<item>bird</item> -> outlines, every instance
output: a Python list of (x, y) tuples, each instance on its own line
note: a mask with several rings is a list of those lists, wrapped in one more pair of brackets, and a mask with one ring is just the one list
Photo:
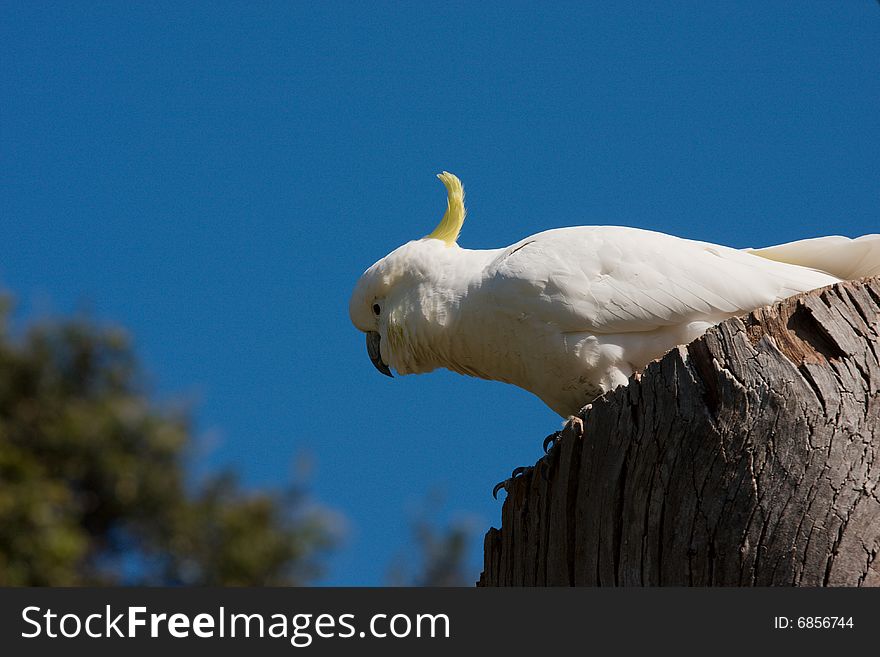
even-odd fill
[(840, 236), (812, 238), (769, 247), (738, 249), (642, 229), (619, 226), (586, 225), (547, 229), (500, 249), (466, 249), (457, 244), (466, 214), (463, 185), (457, 176), (445, 171), (437, 175), (447, 191), (447, 208), (436, 228), (427, 236), (403, 244), (370, 266), (357, 281), (348, 306), (352, 324), (366, 335), (367, 354), (378, 371), (388, 376), (425, 373), (440, 368), (470, 376), (509, 383), (531, 392), (562, 417), (572, 419), (597, 397), (627, 383), (650, 363), (677, 346), (690, 343), (718, 323), (788, 297), (845, 280), (880, 275), (880, 233), (852, 239)]

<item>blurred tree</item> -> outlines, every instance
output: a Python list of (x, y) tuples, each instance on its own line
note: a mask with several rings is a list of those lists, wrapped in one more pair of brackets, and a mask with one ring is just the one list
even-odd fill
[(316, 576), (321, 554), (333, 544), (326, 514), (309, 505), (299, 485), (277, 492), (243, 491), (231, 474), (223, 473), (195, 487), (186, 475), (186, 454), (192, 442), (187, 415), (158, 409), (146, 395), (140, 370), (124, 333), (79, 320), (34, 325), (17, 341), (10, 334), (8, 318), (9, 299), (0, 298), (0, 585), (178, 584), (197, 585), (278, 585), (307, 583)]
[(439, 587), (446, 586), (474, 586), (480, 569), (469, 563), (470, 550), (475, 534), (472, 523), (465, 519), (456, 519), (444, 524), (438, 520), (442, 504), (442, 495), (436, 490), (429, 493), (426, 501), (411, 520), (411, 531), (417, 562), (414, 566), (407, 555), (400, 555), (394, 559), (389, 570), (388, 583), (393, 586)]

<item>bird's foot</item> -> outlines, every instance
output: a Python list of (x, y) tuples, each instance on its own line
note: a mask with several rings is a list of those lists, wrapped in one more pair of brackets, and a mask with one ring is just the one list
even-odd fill
[[(558, 443), (564, 431), (570, 428), (575, 437), (579, 439), (584, 436), (584, 423), (580, 416), (572, 415), (567, 418), (562, 429), (547, 436), (544, 440), (542, 445), (545, 455), (539, 461), (541, 475), (544, 479), (549, 481), (548, 471), (552, 468), (552, 460), (551, 454)], [(513, 470), (511, 477), (497, 484), (492, 491), (493, 498), (497, 499), (497, 495), (500, 490), (509, 491), (509, 487), (512, 481), (525, 474), (534, 470), (536, 466), (522, 466)], [(591, 409), (592, 405), (588, 404), (581, 410), (581, 414)]]
[(496, 484), (492, 492), (493, 498), (497, 499), (497, 493), (501, 490), (509, 491), (510, 484), (516, 479), (533, 470), (535, 466), (520, 466), (513, 470), (510, 478)]
[(562, 430), (571, 429), (576, 438), (582, 438), (584, 433), (584, 424), (582, 419), (578, 415), (573, 415), (568, 417)]
[(578, 438), (582, 438), (584, 431), (584, 427), (583, 420), (578, 416), (570, 416), (566, 423), (565, 428), (570, 428), (574, 434)]
[(568, 417), (564, 424), (563, 431), (570, 428), (577, 439), (583, 438), (584, 433), (584, 420), (580, 417), (592, 409), (592, 404), (586, 404), (580, 411), (578, 415), (572, 415)]

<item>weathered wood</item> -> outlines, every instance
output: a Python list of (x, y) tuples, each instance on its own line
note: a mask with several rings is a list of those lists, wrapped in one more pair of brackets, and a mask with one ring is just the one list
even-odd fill
[(552, 452), (529, 473), (513, 481), (502, 510), (502, 529), (490, 529), (485, 538), (485, 568), (478, 585), (739, 585), (880, 586), (880, 368), (880, 278), (836, 284), (724, 322), (694, 342), (649, 365), (639, 379), (600, 398), (584, 416), (585, 438), (579, 439), (567, 429)]

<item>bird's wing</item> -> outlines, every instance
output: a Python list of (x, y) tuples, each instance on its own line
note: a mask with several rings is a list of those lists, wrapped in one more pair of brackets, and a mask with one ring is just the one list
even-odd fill
[(504, 250), (485, 270), (483, 285), (496, 307), (523, 319), (529, 317), (559, 326), (562, 331), (587, 331), (597, 333), (638, 332), (700, 320), (719, 321), (725, 317), (748, 311), (802, 291), (834, 283), (837, 279), (821, 272), (768, 260), (732, 248), (677, 238), (660, 233), (629, 228), (596, 226), (556, 229), (534, 235)]

